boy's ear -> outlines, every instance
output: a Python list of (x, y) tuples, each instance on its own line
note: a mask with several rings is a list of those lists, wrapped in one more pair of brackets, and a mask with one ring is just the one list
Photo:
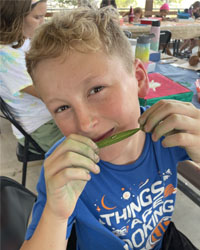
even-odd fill
[(147, 95), (149, 88), (149, 81), (146, 69), (145, 69), (144, 65), (139, 59), (135, 59), (134, 65), (135, 67), (135, 75), (138, 82), (138, 96), (141, 98), (145, 97)]

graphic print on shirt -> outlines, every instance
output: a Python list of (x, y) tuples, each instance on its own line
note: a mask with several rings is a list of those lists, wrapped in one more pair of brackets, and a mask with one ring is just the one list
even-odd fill
[(170, 222), (173, 210), (174, 210), (174, 204), (176, 189), (170, 182), (171, 172), (169, 168), (165, 173), (162, 174), (161, 179), (151, 183), (149, 179), (147, 179), (137, 185), (133, 184), (133, 186), (128, 188), (121, 187), (118, 193), (120, 197), (116, 198), (110, 197), (104, 194), (98, 199), (94, 205), (98, 214), (98, 218), (99, 222), (110, 230), (114, 234), (125, 242), (124, 249), (152, 249), (160, 241)]
[(6, 65), (8, 64), (6, 63), (17, 64), (16, 62), (16, 58), (19, 58), (19, 56), (17, 52), (13, 52), (13, 50), (10, 56), (10, 54), (3, 51), (0, 51), (0, 63), (1, 67), (0, 72), (4, 73), (8, 73), (6, 72), (8, 71)]

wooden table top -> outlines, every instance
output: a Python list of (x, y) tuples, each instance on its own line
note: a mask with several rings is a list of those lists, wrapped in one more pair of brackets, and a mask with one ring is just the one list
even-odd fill
[[(193, 38), (200, 37), (200, 22), (199, 20), (197, 21), (182, 21), (177, 22), (173, 21), (162, 21), (161, 24), (161, 30), (167, 30), (171, 31), (172, 35), (172, 39), (189, 39)], [(125, 23), (122, 25), (121, 26), (123, 30), (127, 30), (131, 32), (132, 32), (133, 39), (134, 38), (142, 34), (149, 33), (150, 33), (151, 25), (148, 25), (134, 24)]]

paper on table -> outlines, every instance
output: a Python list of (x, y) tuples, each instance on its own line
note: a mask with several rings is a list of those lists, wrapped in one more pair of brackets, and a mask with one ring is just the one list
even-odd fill
[(184, 63), (179, 64), (177, 63), (170, 64), (176, 67), (180, 67), (185, 69), (194, 70), (195, 71), (200, 70), (200, 63), (199, 63), (195, 66), (190, 66), (189, 62), (186, 62)]

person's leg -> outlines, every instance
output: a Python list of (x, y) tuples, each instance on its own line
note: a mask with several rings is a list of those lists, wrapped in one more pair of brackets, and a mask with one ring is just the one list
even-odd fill
[(180, 47), (179, 52), (181, 52), (185, 49), (190, 45), (190, 39), (186, 39), (186, 41), (185, 39), (183, 43)]
[[(43, 125), (29, 135), (39, 144), (39, 146), (46, 152), (60, 139), (64, 136), (63, 135), (55, 123), (54, 120), (51, 120)], [(18, 140), (23, 146), (24, 144), (24, 138)], [(30, 144), (30, 151), (35, 152), (32, 146)]]
[(173, 55), (169, 47), (169, 45), (167, 45), (166, 50), (166, 54), (172, 56)]
[(198, 40), (200, 39), (191, 39), (191, 41), (190, 45), (188, 49), (191, 53), (193, 49), (193, 48), (197, 46), (198, 46), (199, 41)]

